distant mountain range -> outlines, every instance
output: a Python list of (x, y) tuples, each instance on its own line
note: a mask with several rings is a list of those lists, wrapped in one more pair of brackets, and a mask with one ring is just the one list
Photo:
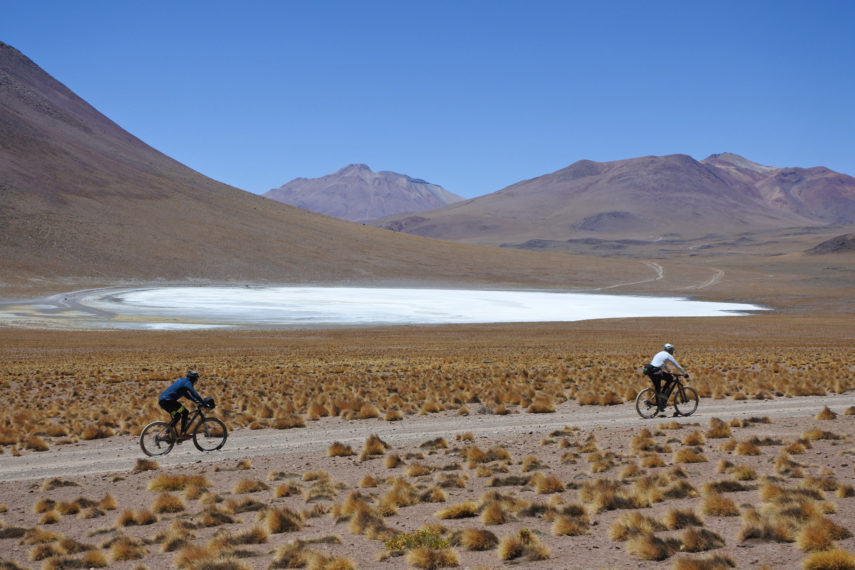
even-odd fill
[(651, 240), (669, 236), (683, 239), (708, 235), (721, 235), (783, 228), (855, 223), (855, 178), (823, 168), (776, 168), (757, 164), (734, 154), (725, 153), (711, 156), (700, 162), (686, 155), (652, 156), (609, 162), (579, 161), (564, 169), (515, 184), (497, 192), (427, 212), (401, 216), (391, 216), (372, 222), (379, 227), (429, 237), (484, 244), (539, 249), (547, 242), (561, 242), (570, 239), (616, 237)]
[(317, 178), (298, 178), (264, 194), (268, 198), (315, 212), (346, 220), (360, 222), (406, 212), (415, 212), (434, 209), (463, 200), (463, 198), (446, 190), (440, 186), (389, 171), (374, 172), (365, 164), (352, 164), (332, 174)]

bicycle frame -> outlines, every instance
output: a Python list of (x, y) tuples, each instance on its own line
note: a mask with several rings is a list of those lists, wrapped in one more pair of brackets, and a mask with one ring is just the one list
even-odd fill
[[(193, 411), (189, 411), (187, 420), (185, 433), (189, 434), (193, 434), (194, 425), (205, 419), (202, 407), (196, 405), (196, 407)], [(180, 414), (174, 415), (169, 423), (170, 427), (178, 434), (178, 430), (177, 426), (180, 421)]]

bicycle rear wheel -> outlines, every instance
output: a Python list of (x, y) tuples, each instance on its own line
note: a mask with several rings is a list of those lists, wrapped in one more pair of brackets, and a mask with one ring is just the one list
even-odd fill
[(675, 390), (674, 399), (674, 404), (678, 413), (683, 416), (690, 416), (697, 410), (699, 399), (696, 390), (691, 387), (683, 386), (682, 389)]
[(656, 401), (655, 391), (651, 388), (648, 387), (639, 392), (636, 398), (635, 405), (638, 415), (645, 419), (649, 419), (655, 417), (658, 411)]
[(210, 417), (202, 420), (197, 426), (193, 434), (193, 442), (197, 449), (201, 451), (211, 451), (219, 449), (223, 446), (227, 438), (227, 429), (224, 423), (220, 419)]
[(147, 456), (157, 456), (164, 455), (170, 452), (175, 445), (176, 437), (176, 433), (173, 427), (166, 422), (160, 421), (156, 421), (147, 425), (143, 430), (140, 436), (139, 442), (142, 450)]

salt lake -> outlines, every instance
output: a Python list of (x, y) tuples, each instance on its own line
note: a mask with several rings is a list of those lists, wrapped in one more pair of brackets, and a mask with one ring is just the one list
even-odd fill
[(566, 292), (396, 288), (334, 287), (163, 287), (90, 290), (52, 299), (84, 320), (90, 317), (98, 328), (147, 329), (187, 329), (225, 327), (326, 328), (356, 326), (522, 322), (554, 322), (612, 318), (655, 317), (709, 317), (751, 313), (766, 309), (756, 305), (692, 300), (688, 298), (593, 294)]

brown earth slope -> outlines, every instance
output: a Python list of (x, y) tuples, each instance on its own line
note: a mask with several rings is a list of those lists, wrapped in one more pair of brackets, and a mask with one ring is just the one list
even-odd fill
[(495, 193), (435, 210), (410, 216), (389, 217), (374, 223), (378, 226), (413, 234), (473, 243), (537, 249), (561, 244), (560, 249), (569, 250), (567, 243), (602, 239), (647, 242), (669, 239), (686, 240), (773, 231), (797, 227), (822, 227), (832, 224), (855, 225), (855, 178), (821, 168), (805, 169), (764, 167), (732, 154), (721, 154), (699, 162), (686, 155), (654, 156), (609, 162), (580, 161), (562, 170), (515, 184)]
[[(536, 256), (427, 240), (357, 225), (302, 211), (216, 182), (167, 157), (120, 128), (14, 48), (0, 42), (0, 285), (8, 294), (26, 286), (52, 290), (129, 281), (217, 281), (297, 283), (436, 283), (571, 284), (579, 262), (564, 256)], [(645, 271), (640, 265), (628, 271), (631, 278)], [(590, 280), (591, 268), (587, 267), (580, 280)], [(627, 273), (613, 264), (605, 270)]]

